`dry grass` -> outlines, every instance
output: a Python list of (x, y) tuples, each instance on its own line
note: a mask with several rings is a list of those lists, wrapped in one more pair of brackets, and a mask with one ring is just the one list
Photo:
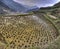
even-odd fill
[[(56, 39), (58, 35), (56, 34), (58, 34), (56, 28), (54, 27), (53, 26), (51, 22), (50, 24), (48, 20), (44, 20), (45, 18), (44, 19), (40, 18), (38, 19), (41, 19), (40, 22), (37, 18), (35, 21), (33, 16), (35, 15), (30, 15), (28, 16), (23, 16), (25, 17), (19, 16), (1, 16), (0, 19), (0, 34), (2, 34), (2, 35), (7, 43), (7, 44), (4, 43), (5, 44), (5, 48), (3, 49), (28, 49), (32, 48), (33, 49), (32, 47), (44, 48), (42, 47), (46, 48), (44, 47), (46, 46)], [(0, 40), (2, 42), (3, 44), (2, 40)], [(38, 22), (36, 21), (38, 20)], [(31, 18), (30, 19), (30, 17), (31, 17)], [(48, 21), (48, 22), (47, 23), (47, 21)], [(1, 38), (1, 37), (0, 36), (0, 38)]]

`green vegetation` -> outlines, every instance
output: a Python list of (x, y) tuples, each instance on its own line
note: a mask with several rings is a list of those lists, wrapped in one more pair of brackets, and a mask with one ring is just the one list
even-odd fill
[(41, 10), (28, 13), (24, 14), (16, 14), (10, 15), (12, 14), (4, 15), (0, 15), (0, 49), (60, 49), (60, 7), (52, 6), (54, 7), (45, 8), (41, 9)]
[[(58, 30), (59, 33), (59, 36), (55, 40), (53, 43), (49, 44), (49, 46), (46, 48), (45, 49), (60, 49), (60, 7), (59, 6), (53, 6), (54, 7), (44, 8), (39, 10), (39, 11), (36, 11), (34, 13), (38, 15), (41, 17), (41, 14), (42, 14), (42, 17), (44, 17), (49, 20), (48, 21), (50, 21), (53, 24), (53, 26), (55, 26), (56, 29)], [(44, 48), (43, 48), (44, 49)]]

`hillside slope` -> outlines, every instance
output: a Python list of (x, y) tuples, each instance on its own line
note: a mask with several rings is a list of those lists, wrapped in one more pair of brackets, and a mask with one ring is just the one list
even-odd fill
[[(10, 12), (19, 13), (25, 13), (31, 11), (35, 11), (33, 10), (40, 9), (36, 6), (32, 6), (32, 7), (25, 5), (23, 5), (13, 1), (14, 0), (0, 0), (0, 9), (2, 9), (2, 12), (1, 11), (0, 13), (3, 13), (2, 14), (6, 12), (7, 13), (12, 13)], [(3, 12), (3, 11), (4, 11), (5, 12)]]
[[(34, 11), (34, 13), (38, 15), (40, 18), (42, 16), (43, 18), (43, 16), (47, 18), (47, 19), (53, 23), (59, 32), (59, 36), (60, 34), (60, 2), (55, 5), (51, 7), (42, 8), (38, 11)], [(60, 36), (58, 37), (57, 38), (53, 43), (49, 45), (46, 49), (60, 49)], [(44, 48), (43, 47), (43, 49), (44, 49)]]
[(28, 13), (30, 14), (21, 14), (17, 15), (19, 14), (15, 15), (16, 14), (10, 15), (3, 15), (1, 16), (0, 14), (0, 49), (60, 49), (60, 7), (52, 6), (54, 7), (41, 8), (41, 9), (37, 11), (33, 11), (33, 13), (32, 14)]
[(12, 0), (0, 0), (0, 8), (3, 8), (3, 11), (5, 8), (8, 14), (8, 10), (15, 12), (22, 12), (26, 10), (27, 8), (22, 5), (17, 3)]

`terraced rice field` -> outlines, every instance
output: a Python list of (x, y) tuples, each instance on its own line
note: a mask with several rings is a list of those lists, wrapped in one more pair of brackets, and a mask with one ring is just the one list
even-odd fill
[(38, 17), (35, 15), (29, 15), (27, 16), (0, 16), (0, 49), (31, 49), (33, 47), (38, 47), (40, 49), (41, 48), (45, 48), (46, 47), (56, 39), (59, 35), (58, 31), (52, 23), (49, 22), (51, 21), (48, 21), (44, 16), (44, 19), (40, 18), (42, 17)]

